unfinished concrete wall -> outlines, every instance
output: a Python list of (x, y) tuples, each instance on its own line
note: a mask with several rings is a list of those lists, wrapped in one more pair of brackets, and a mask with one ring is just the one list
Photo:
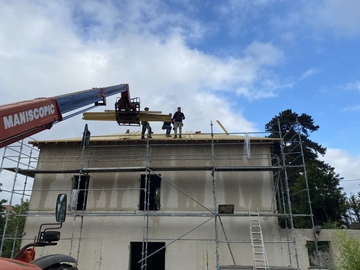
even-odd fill
[[(251, 144), (251, 157), (244, 152), (244, 143), (238, 142), (216, 141), (214, 149), (209, 142), (189, 143), (184, 140), (182, 143), (161, 143), (150, 145), (138, 141), (132, 142), (123, 142), (99, 143), (85, 150), (83, 158), (79, 142), (42, 144), (38, 170), (65, 170), (55, 174), (36, 174), (30, 206), (30, 210), (52, 212), (57, 194), (63, 192), (71, 196), (75, 172), (67, 173), (68, 169), (105, 168), (148, 167), (154, 170), (91, 173), (87, 196), (86, 211), (78, 211), (72, 216), (70, 210), (64, 226), (61, 230), (63, 239), (58, 246), (39, 250), (38, 256), (54, 252), (70, 254), (79, 260), (79, 269), (129, 269), (130, 261), (130, 242), (143, 242), (145, 236), (149, 242), (166, 242), (165, 269), (216, 269), (216, 249), (218, 249), (220, 265), (232, 265), (234, 259), (237, 265), (253, 265), (253, 260), (249, 229), (249, 218), (245, 213), (260, 211), (268, 213), (274, 212), (274, 189), (272, 172), (268, 170), (236, 170), (235, 167), (270, 166), (270, 143)], [(270, 243), (281, 240), (277, 217), (261, 217), (261, 221), (270, 265), (290, 266), (288, 244)], [(148, 216), (144, 217), (144, 211), (139, 210), (140, 204), (140, 177), (150, 173), (161, 177), (160, 200), (160, 209), (156, 211), (148, 211)], [(215, 218), (214, 185), (216, 204), (234, 204), (234, 215), (221, 217), (222, 224)], [(27, 235), (35, 234), (40, 221), (29, 217), (26, 226)], [(215, 171), (214, 175), (205, 167), (213, 167), (217, 168), (234, 166), (234, 170)], [(216, 243), (216, 226), (218, 230), (218, 243)], [(204, 169), (191, 170), (191, 166)], [(225, 243), (226, 239), (230, 240), (231, 244)], [(84, 213), (83, 217), (75, 216)], [(169, 170), (160, 168), (174, 168)]]
[[(143, 167), (148, 166), (152, 168), (165, 167), (184, 167), (183, 171), (166, 171), (156, 170), (150, 173), (159, 175), (163, 180), (161, 186), (161, 210), (187, 210), (191, 211), (202, 210), (199, 204), (213, 208), (212, 183), (213, 176), (210, 170), (187, 171), (185, 168), (213, 166), (211, 148), (207, 144), (198, 146), (186, 145), (151, 146), (148, 154), (145, 146), (133, 145), (127, 145), (119, 147), (106, 147), (86, 150), (82, 166), (86, 168)], [(246, 210), (269, 210), (273, 200), (272, 171), (220, 171), (215, 173), (217, 199), (219, 204), (234, 204), (235, 211)], [(140, 175), (149, 173), (145, 171), (139, 172), (90, 173), (90, 181), (87, 210), (138, 210), (138, 192)], [(270, 166), (269, 146), (252, 146), (252, 158), (243, 157), (243, 145), (216, 145), (214, 153), (214, 167), (231, 166)], [(78, 144), (50, 144), (42, 147), (38, 166), (38, 170), (58, 170), (79, 169), (81, 161), (81, 149)], [(72, 180), (75, 173), (58, 173), (37, 175), (33, 193), (37, 199), (32, 200), (33, 207), (39, 210), (43, 207), (49, 194), (41, 191), (60, 190), (70, 191), (72, 187)], [(182, 196), (174, 187), (177, 188), (190, 196)]]

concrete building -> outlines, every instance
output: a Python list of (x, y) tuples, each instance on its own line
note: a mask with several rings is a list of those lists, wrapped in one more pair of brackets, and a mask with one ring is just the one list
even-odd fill
[[(184, 134), (182, 139), (175, 139), (155, 134), (151, 140), (141, 140), (138, 132), (119, 135), (91, 137), (89, 145), (82, 145), (84, 141), (80, 138), (31, 142), (40, 152), (36, 169), (17, 169), (18, 173), (34, 177), (29, 215), (26, 222), (24, 242), (36, 234), (41, 223), (53, 221), (55, 199), (58, 193), (66, 193), (69, 198), (67, 219), (61, 228), (62, 238), (58, 245), (37, 250), (37, 256), (55, 253), (69, 254), (77, 259), (79, 269), (127, 269), (170, 270), (191, 269), (195, 270), (246, 269), (311, 269), (307, 243), (317, 241), (327, 241), (333, 256), (336, 251), (332, 246), (333, 233), (329, 231), (316, 236), (313, 230), (296, 230), (291, 226), (286, 230), (279, 226), (279, 219), (293, 220), (291, 214), (285, 209), (278, 209), (278, 177), (285, 166), (273, 164), (272, 160), (280, 157), (274, 154), (274, 146), (281, 139), (244, 135), (230, 135), (191, 133)], [(329, 269), (315, 267), (312, 269)]]

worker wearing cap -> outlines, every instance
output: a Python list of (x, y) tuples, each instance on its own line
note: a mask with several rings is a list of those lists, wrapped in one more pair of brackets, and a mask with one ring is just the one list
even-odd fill
[[(146, 128), (148, 130), (147, 135), (148, 138), (152, 138), (151, 133), (152, 135), (152, 130), (150, 125), (148, 121), (143, 121), (141, 122), (142, 128), (141, 138), (144, 139), (145, 137)], [(146, 107), (145, 106), (144, 111), (148, 112), (150, 108)]]

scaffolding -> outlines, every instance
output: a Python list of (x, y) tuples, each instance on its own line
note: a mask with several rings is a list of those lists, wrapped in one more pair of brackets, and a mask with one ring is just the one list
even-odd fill
[[(1, 182), (0, 183), (1, 200), (3, 200), (3, 206), (7, 206), (4, 211), (0, 211), (0, 213), (4, 218), (4, 225), (1, 237), (0, 250), (0, 257), (2, 253), (4, 245), (7, 241), (12, 243), (11, 258), (14, 254), (16, 241), (22, 238), (20, 232), (18, 231), (20, 219), (23, 215), (21, 214), (26, 210), (21, 208), (24, 206), (23, 202), (27, 202), (30, 198), (33, 181), (33, 178), (19, 173), (18, 169), (22, 168), (31, 169), (36, 169), (37, 162), (38, 160), (39, 150), (29, 146), (23, 140), (7, 146), (3, 150), (3, 155), (1, 160), (0, 175)], [(14, 205), (20, 205), (19, 212), (15, 221), (15, 229), (11, 230), (10, 235), (8, 228), (10, 218), (15, 216), (14, 215), (11, 210)], [(13, 173), (3, 169), (11, 165), (13, 165)]]
[[(36, 168), (39, 151), (23, 144), (23, 142), (6, 147), (4, 150), (0, 173), (4, 171), (12, 171), (14, 175), (12, 190), (1, 190), (10, 193), (9, 205), (14, 204), (14, 196), (19, 195), (22, 201), (30, 196), (31, 191), (35, 191), (28, 183), (28, 178), (34, 178), (36, 174), (70, 173), (78, 176), (77, 181), (78, 187), (67, 191), (72, 193), (72, 203), (73, 231), (70, 241), (70, 254), (75, 253), (78, 260), (80, 252), (84, 218), (88, 216), (143, 216), (143, 229), (141, 258), (139, 262), (142, 270), (147, 270), (147, 260), (159, 250), (149, 252), (148, 243), (157, 239), (149, 239), (149, 218), (156, 216), (172, 217), (177, 216), (200, 216), (205, 218), (204, 222), (178, 237), (171, 239), (167, 239), (168, 243), (160, 249), (162, 249), (182, 239), (205, 224), (213, 221), (214, 231), (214, 239), (216, 250), (216, 270), (231, 269), (239, 269), (231, 245), (238, 243), (245, 243), (254, 244), (251, 239), (247, 240), (234, 240), (227, 236), (223, 221), (224, 217), (249, 217), (250, 210), (235, 212), (231, 211), (219, 212), (219, 205), (217, 201), (217, 172), (245, 172), (268, 171), (272, 172), (274, 179), (273, 202), (267, 211), (257, 211), (258, 217), (275, 217), (284, 221), (285, 228), (291, 230), (295, 229), (291, 203), (291, 197), (287, 172), (289, 168), (297, 168), (303, 172), (306, 181), (309, 206), (309, 212), (299, 215), (309, 217), (314, 227), (310, 196), (308, 187), (302, 142), (299, 129), (292, 138), (280, 137), (274, 141), (280, 144), (274, 144), (272, 153), (265, 158), (273, 161), (271, 166), (254, 165), (238, 166), (231, 165), (235, 159), (242, 159), (245, 165), (251, 158), (252, 161), (264, 158), (251, 152), (251, 136), (256, 136), (266, 135), (266, 133), (247, 133), (247, 132), (227, 134), (243, 138), (243, 152), (236, 157), (220, 156), (214, 152), (215, 147), (222, 144), (222, 140), (217, 140), (215, 135), (223, 135), (212, 133), (202, 135), (210, 135), (210, 139), (191, 141), (194, 137), (193, 133), (183, 134), (184, 140), (183, 145), (209, 146), (209, 150), (205, 155), (207, 159), (202, 166), (188, 166), (194, 162), (204, 158), (204, 154), (190, 157), (177, 154), (177, 158), (184, 161), (185, 166), (153, 166), (152, 164), (162, 164), (162, 160), (167, 160), (169, 156), (152, 156), (152, 148), (157, 147), (165, 147), (169, 145), (173, 145), (173, 141), (165, 141), (160, 144), (153, 144), (151, 139), (137, 145), (132, 145), (132, 153), (111, 144), (103, 145), (90, 145), (86, 139), (91, 135), (84, 130), (81, 155), (69, 156), (60, 162), (68, 163), (68, 170), (45, 170)], [(140, 172), (145, 174), (144, 184), (139, 190), (144, 193), (143, 211), (135, 212), (120, 211), (88, 213), (85, 208), (85, 200), (87, 192), (94, 191), (81, 187), (81, 176), (96, 173), (108, 173), (110, 172)], [(213, 209), (208, 208), (164, 177), (160, 175), (158, 171), (207, 171), (211, 173), (213, 197)], [(183, 212), (174, 213), (158, 211), (152, 211), (150, 205), (154, 204), (150, 195), (150, 181), (151, 175), (157, 175), (161, 180), (198, 205), (203, 211), (195, 213)], [(145, 166), (131, 166), (131, 162), (121, 166), (92, 167), (92, 163), (95, 158), (98, 164), (119, 156), (131, 160), (132, 155), (144, 155), (146, 161)], [(290, 264), (289, 269), (299, 269), (295, 239), (288, 239), (277, 243), (287, 245)], [(232, 259), (233, 265), (222, 265), (220, 248), (224, 243)], [(20, 236), (7, 235), (5, 224), (0, 252), (5, 241), (11, 239), (15, 242)], [(19, 174), (25, 176), (22, 189), (17, 189)], [(81, 196), (83, 209), (75, 207), (79, 199), (79, 193), (82, 189), (85, 193)], [(264, 253), (266, 244), (272, 242), (262, 238), (262, 247)], [(229, 166), (217, 166), (218, 161), (231, 163)], [(284, 146), (291, 142), (293, 147), (286, 152)], [(4, 161), (13, 161), (17, 166), (11, 167)], [(130, 137), (141, 135), (136, 132), (125, 135)], [(9, 212), (2, 212), (7, 221), (9, 217)], [(80, 219), (80, 227), (76, 229), (75, 222)], [(43, 214), (31, 212), (31, 215), (43, 216)], [(269, 269), (266, 258), (266, 265), (260, 269)], [(66, 190), (47, 190), (54, 192), (63, 192)], [(253, 269), (259, 269), (254, 260)], [(59, 160), (50, 160), (47, 162), (59, 162)], [(120, 191), (113, 188), (106, 191)], [(269, 143), (264, 136), (264, 143)], [(10, 150), (18, 155), (10, 154)], [(293, 166), (288, 160), (294, 161)], [(231, 148), (231, 142), (226, 142)], [(0, 182), (4, 182), (3, 178), (0, 178)], [(10, 181), (6, 177), (5, 181)]]

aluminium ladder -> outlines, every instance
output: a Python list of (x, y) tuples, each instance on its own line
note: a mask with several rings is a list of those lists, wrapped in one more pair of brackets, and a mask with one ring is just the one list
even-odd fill
[(250, 227), (250, 231), (251, 241), (253, 252), (253, 263), (254, 261), (253, 269), (256, 270), (264, 269), (265, 270), (270, 270), (265, 250), (262, 232), (259, 215), (259, 213), (250, 213), (249, 211)]

